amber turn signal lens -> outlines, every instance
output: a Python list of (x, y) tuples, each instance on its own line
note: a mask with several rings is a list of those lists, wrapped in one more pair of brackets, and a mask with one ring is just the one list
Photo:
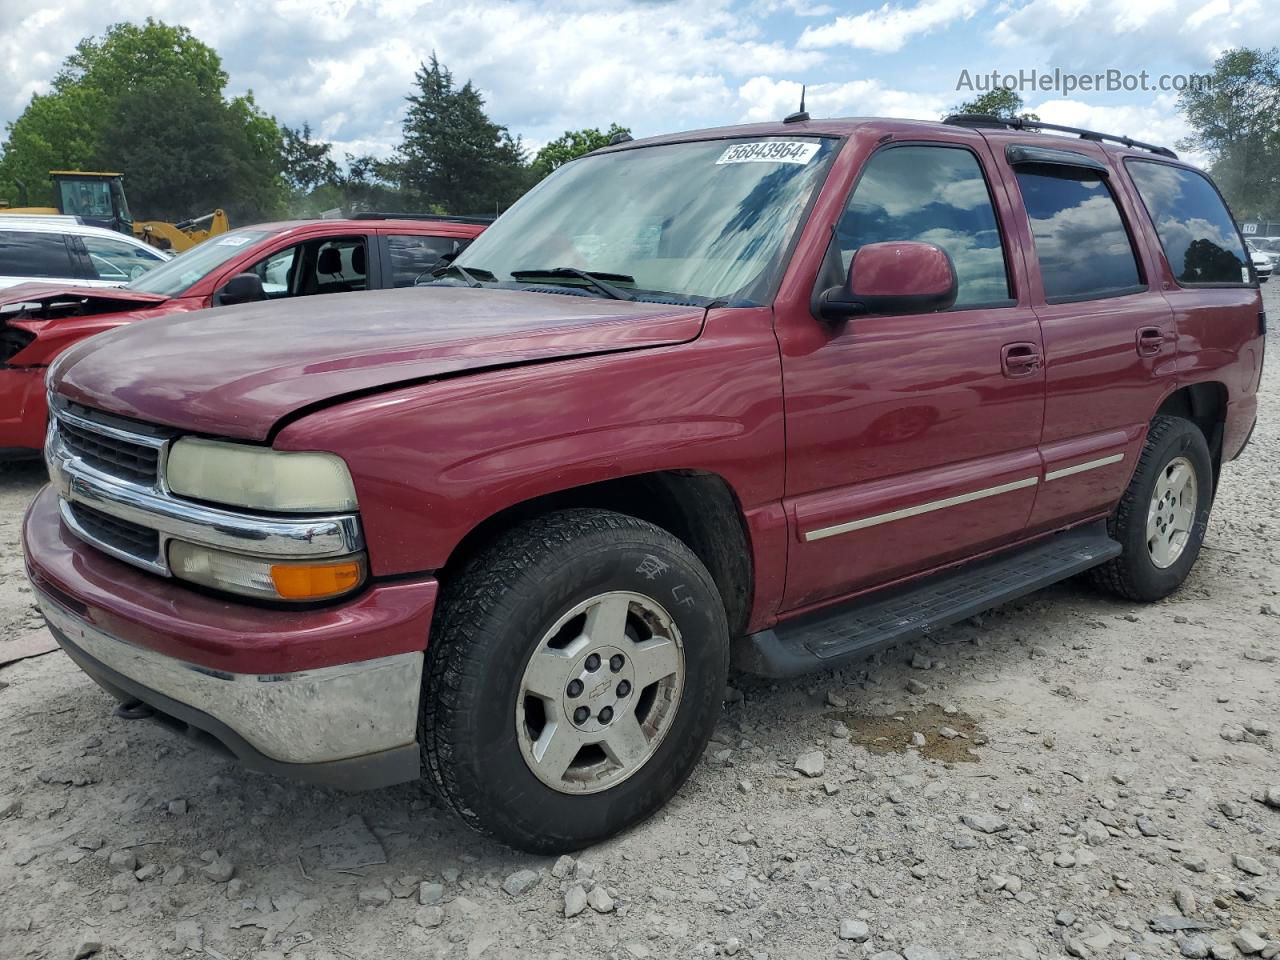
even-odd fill
[(357, 560), (346, 560), (332, 563), (312, 564), (272, 564), (271, 569), (271, 579), (281, 598), (293, 600), (322, 599), (348, 592), (360, 583), (363, 573), (361, 565)]

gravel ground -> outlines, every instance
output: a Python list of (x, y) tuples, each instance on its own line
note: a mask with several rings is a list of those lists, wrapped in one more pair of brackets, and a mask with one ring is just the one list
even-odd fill
[[(1153, 607), (1120, 603), (1071, 582), (855, 668), (779, 685), (735, 677), (713, 745), (685, 789), (659, 816), (617, 839), (560, 862), (517, 854), (471, 835), (427, 790), (411, 785), (354, 797), (248, 774), (150, 725), (113, 718), (110, 700), (58, 652), (0, 669), (0, 959), (89, 956), (138, 960), (181, 955), (219, 960), (379, 960), (404, 957), (531, 958), (657, 957), (848, 958), (1271, 957), (1280, 953), (1280, 811), (1264, 803), (1269, 788), (1280, 805), (1280, 686), (1279, 427), (1264, 419), (1244, 459), (1227, 470), (1200, 562), (1181, 593)], [(20, 513), (42, 480), (35, 466), (0, 474), (0, 639), (24, 635), (39, 627), (22, 574), (18, 538)], [(1280, 397), (1280, 337), (1273, 335), (1263, 397), (1268, 413)], [(1280, 319), (1280, 289), (1267, 289), (1271, 317)]]

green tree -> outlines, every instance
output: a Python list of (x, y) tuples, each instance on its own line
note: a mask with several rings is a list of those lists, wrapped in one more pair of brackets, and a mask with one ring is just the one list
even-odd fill
[(1280, 51), (1239, 48), (1226, 51), (1216, 59), (1209, 83), (1190, 86), (1180, 94), (1179, 105), (1194, 133), (1178, 143), (1179, 148), (1203, 151), (1212, 158), (1212, 174), (1239, 217), (1270, 217), (1280, 212)]
[(1004, 86), (982, 93), (973, 99), (956, 105), (949, 110), (947, 114), (974, 114), (994, 116), (1008, 119), (1017, 118), (1028, 120), (1040, 120), (1039, 116), (1034, 113), (1024, 111), (1025, 102), (1017, 92)]
[(484, 99), (469, 81), (458, 88), (451, 73), (433, 54), (428, 64), (421, 64), (415, 76), (415, 91), (406, 98), (410, 106), (403, 124), (403, 140), (397, 155), (384, 170), (398, 182), (417, 206), (457, 214), (486, 213), (506, 208), (529, 186), (530, 176), (523, 145), (506, 128), (491, 121), (484, 110)]
[[(31, 204), (52, 204), (51, 169), (117, 169), (124, 174), (134, 214), (141, 219), (194, 215), (222, 206), (240, 220), (270, 215), (280, 209), (285, 185), (280, 175), (282, 140), (277, 124), (257, 107), (251, 96), (225, 99), (226, 76), (217, 53), (185, 28), (149, 19), (142, 24), (122, 23), (111, 26), (101, 38), (85, 38), (62, 64), (47, 94), (34, 96), (23, 114), (10, 124), (0, 163), (0, 197), (17, 198), (19, 180), (27, 186)], [(192, 175), (180, 192), (173, 189), (185, 171), (209, 169), (208, 156), (216, 156), (226, 163), (231, 176)], [(179, 198), (192, 204), (177, 213)]]
[(336, 182), (339, 175), (337, 163), (332, 159), (332, 145), (313, 140), (310, 125), (304, 122), (301, 128), (295, 129), (286, 126), (282, 127), (284, 175), (289, 186), (297, 193), (310, 193), (320, 186)]
[(538, 178), (542, 178), (565, 163), (608, 145), (611, 139), (615, 136), (624, 134), (629, 136), (631, 132), (629, 128), (612, 123), (607, 131), (602, 132), (597, 128), (589, 128), (567, 131), (559, 137), (549, 142), (537, 152), (532, 163), (532, 171)]

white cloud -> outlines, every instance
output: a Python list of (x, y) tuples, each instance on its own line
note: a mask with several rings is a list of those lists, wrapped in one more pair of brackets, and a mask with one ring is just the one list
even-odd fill
[(1030, 43), (1044, 51), (1046, 61), (1074, 69), (1114, 66), (1135, 72), (1151, 61), (1154, 55), (1187, 63), (1191, 69), (1206, 69), (1223, 50), (1236, 46), (1267, 47), (1280, 43), (1280, 17), (1273, 0), (1029, 0), (1016, 0), (993, 34), (996, 43), (1025, 51)]
[(908, 7), (887, 3), (876, 10), (850, 16), (842, 16), (826, 25), (806, 28), (799, 40), (799, 47), (807, 49), (849, 46), (881, 52), (899, 51), (914, 35), (927, 33), (948, 25), (957, 20), (972, 18), (985, 4), (986, 0), (920, 0), (913, 6)]
[[(809, 85), (806, 94), (806, 107), (814, 117), (863, 116), (888, 116), (909, 119), (938, 119), (944, 109), (945, 97), (887, 88), (875, 79), (861, 79), (849, 82)], [(779, 119), (798, 108), (802, 85), (798, 82), (774, 79), (767, 76), (758, 76), (750, 79), (738, 88), (738, 121), (755, 122)]]

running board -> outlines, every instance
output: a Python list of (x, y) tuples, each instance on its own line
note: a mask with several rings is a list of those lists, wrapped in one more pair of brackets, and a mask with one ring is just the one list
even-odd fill
[(864, 658), (888, 646), (919, 637), (1075, 575), (1120, 555), (1122, 546), (1107, 535), (1104, 520), (1051, 536), (1015, 551), (965, 565), (885, 593), (878, 593), (784, 622), (774, 628), (737, 639), (732, 654), (735, 669), (771, 678), (788, 678), (841, 665), (853, 659)]

